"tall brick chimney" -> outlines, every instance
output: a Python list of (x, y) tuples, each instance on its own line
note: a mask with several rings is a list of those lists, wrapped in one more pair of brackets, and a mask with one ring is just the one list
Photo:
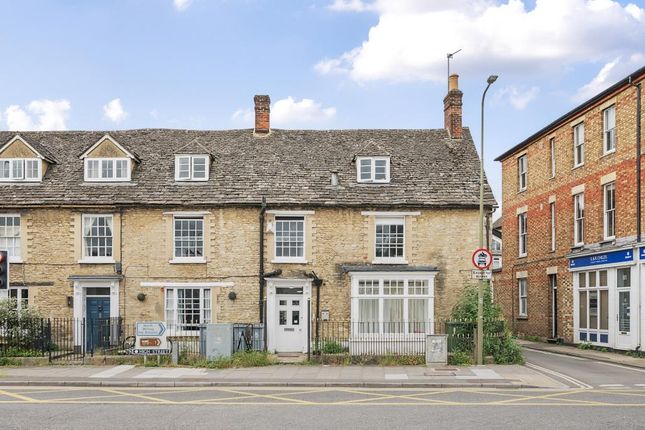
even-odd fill
[(254, 95), (255, 113), (255, 125), (254, 132), (257, 134), (268, 134), (270, 131), (270, 97), (267, 95)]
[(463, 135), (462, 130), (462, 101), (463, 93), (458, 87), (458, 74), (453, 74), (449, 76), (449, 86), (448, 93), (444, 99), (444, 126), (452, 139), (462, 139)]

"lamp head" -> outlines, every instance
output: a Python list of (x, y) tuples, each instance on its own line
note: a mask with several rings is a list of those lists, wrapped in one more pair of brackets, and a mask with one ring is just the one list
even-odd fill
[(490, 75), (487, 80), (487, 82), (489, 85), (494, 83), (497, 80), (498, 76), (499, 75)]

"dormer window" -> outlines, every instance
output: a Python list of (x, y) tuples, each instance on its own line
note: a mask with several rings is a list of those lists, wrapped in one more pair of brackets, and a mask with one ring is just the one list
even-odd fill
[(176, 155), (175, 162), (175, 181), (207, 181), (209, 176), (209, 155)]
[(363, 183), (390, 183), (390, 157), (357, 157), (357, 174), (358, 182)]
[(86, 150), (80, 157), (84, 162), (84, 180), (87, 182), (129, 182), (131, 179), (131, 174), (133, 167), (132, 162), (140, 162), (139, 158), (133, 153), (127, 149), (110, 136), (106, 134)]
[(85, 158), (85, 181), (91, 182), (130, 181), (130, 177), (131, 167), (129, 158)]
[(11, 181), (34, 182), (39, 182), (41, 179), (42, 163), (40, 159), (34, 159), (28, 158), (24, 159), (20, 158), (14, 158), (10, 159), (0, 159), (0, 181), (7, 182)]

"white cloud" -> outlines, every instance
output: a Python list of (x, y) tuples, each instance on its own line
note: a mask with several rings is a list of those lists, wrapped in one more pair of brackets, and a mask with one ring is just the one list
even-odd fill
[(539, 87), (534, 86), (530, 88), (519, 88), (514, 85), (509, 85), (496, 92), (496, 98), (501, 99), (507, 99), (514, 108), (518, 110), (522, 110), (532, 101), (536, 98), (540, 91)]
[(454, 0), (449, 2), (421, 0), (376, 0), (372, 3), (335, 0), (329, 7), (336, 10), (375, 10), (379, 16), (378, 23), (372, 27), (362, 44), (335, 58), (322, 60), (314, 67), (320, 74), (348, 73), (353, 80), (361, 82), (380, 80), (394, 81), (445, 80), (446, 53), (463, 47), (462, 52), (455, 56), (455, 62), (460, 72), (486, 73), (497, 72), (506, 76), (543, 72), (548, 73), (579, 63), (607, 62), (619, 56), (645, 52), (642, 42), (645, 38), (645, 11), (634, 4), (623, 6), (616, 0), (537, 0), (534, 8), (529, 10), (523, 0)]
[(187, 9), (191, 4), (193, 0), (173, 0), (173, 4), (174, 8), (178, 11), (183, 11)]
[(289, 127), (304, 124), (312, 124), (324, 122), (333, 119), (336, 114), (336, 107), (324, 107), (319, 103), (311, 99), (304, 98), (298, 102), (290, 96), (285, 99), (278, 100), (271, 108), (271, 122), (278, 127)]
[[(336, 107), (323, 107), (322, 104), (311, 99), (304, 98), (299, 101), (290, 96), (284, 99), (281, 99), (273, 103), (271, 107), (271, 125), (277, 127), (282, 127), (287, 128), (301, 126), (310, 126), (326, 122), (332, 119), (336, 116)], [(232, 114), (231, 119), (234, 121), (252, 126), (254, 119), (254, 111), (250, 108), (239, 108)]]
[(56, 100), (41, 99), (30, 102), (27, 106), (25, 110), (18, 105), (11, 105), (5, 109), (6, 122), (8, 130), (64, 130), (67, 128), (65, 122), (71, 109), (71, 105), (69, 101), (64, 99)]
[(634, 71), (645, 63), (645, 54), (636, 53), (623, 60), (621, 56), (606, 63), (592, 80), (577, 90), (577, 94), (573, 97), (573, 101), (582, 102), (594, 96), (626, 76), (629, 73)]
[(254, 114), (252, 109), (248, 108), (238, 108), (233, 114), (231, 118), (232, 120), (237, 121), (243, 122), (247, 124), (251, 123), (254, 119)]
[(119, 97), (112, 100), (103, 106), (103, 111), (105, 118), (115, 123), (118, 123), (122, 121), (126, 118), (128, 114), (124, 110)]
[(346, 12), (362, 12), (374, 9), (374, 6), (372, 3), (368, 3), (361, 0), (335, 0), (330, 6), (329, 4), (329, 9), (337, 11)]

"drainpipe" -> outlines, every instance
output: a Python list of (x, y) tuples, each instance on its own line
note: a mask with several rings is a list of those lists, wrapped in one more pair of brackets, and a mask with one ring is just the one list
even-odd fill
[[(642, 235), (641, 226), (641, 139), (642, 103), (641, 83), (633, 84), (631, 75), (629, 78), (629, 85), (636, 87), (636, 188), (636, 217), (637, 243), (640, 244)], [(639, 341), (636, 350), (641, 350), (641, 332), (637, 335)], [(642, 300), (639, 300), (639, 314), (641, 320), (642, 318), (642, 308), (641, 304)], [(638, 324), (638, 330), (641, 331), (641, 324)], [(642, 269), (642, 267), (639, 267), (639, 274)], [(638, 248), (635, 252), (639, 252)]]
[[(259, 308), (259, 319), (260, 323), (264, 323), (264, 289), (265, 285), (264, 274), (264, 235), (265, 223), (266, 201), (265, 197), (262, 197), (261, 209), (259, 216), (259, 300), (258, 304)], [(266, 326), (265, 331), (266, 333)]]

